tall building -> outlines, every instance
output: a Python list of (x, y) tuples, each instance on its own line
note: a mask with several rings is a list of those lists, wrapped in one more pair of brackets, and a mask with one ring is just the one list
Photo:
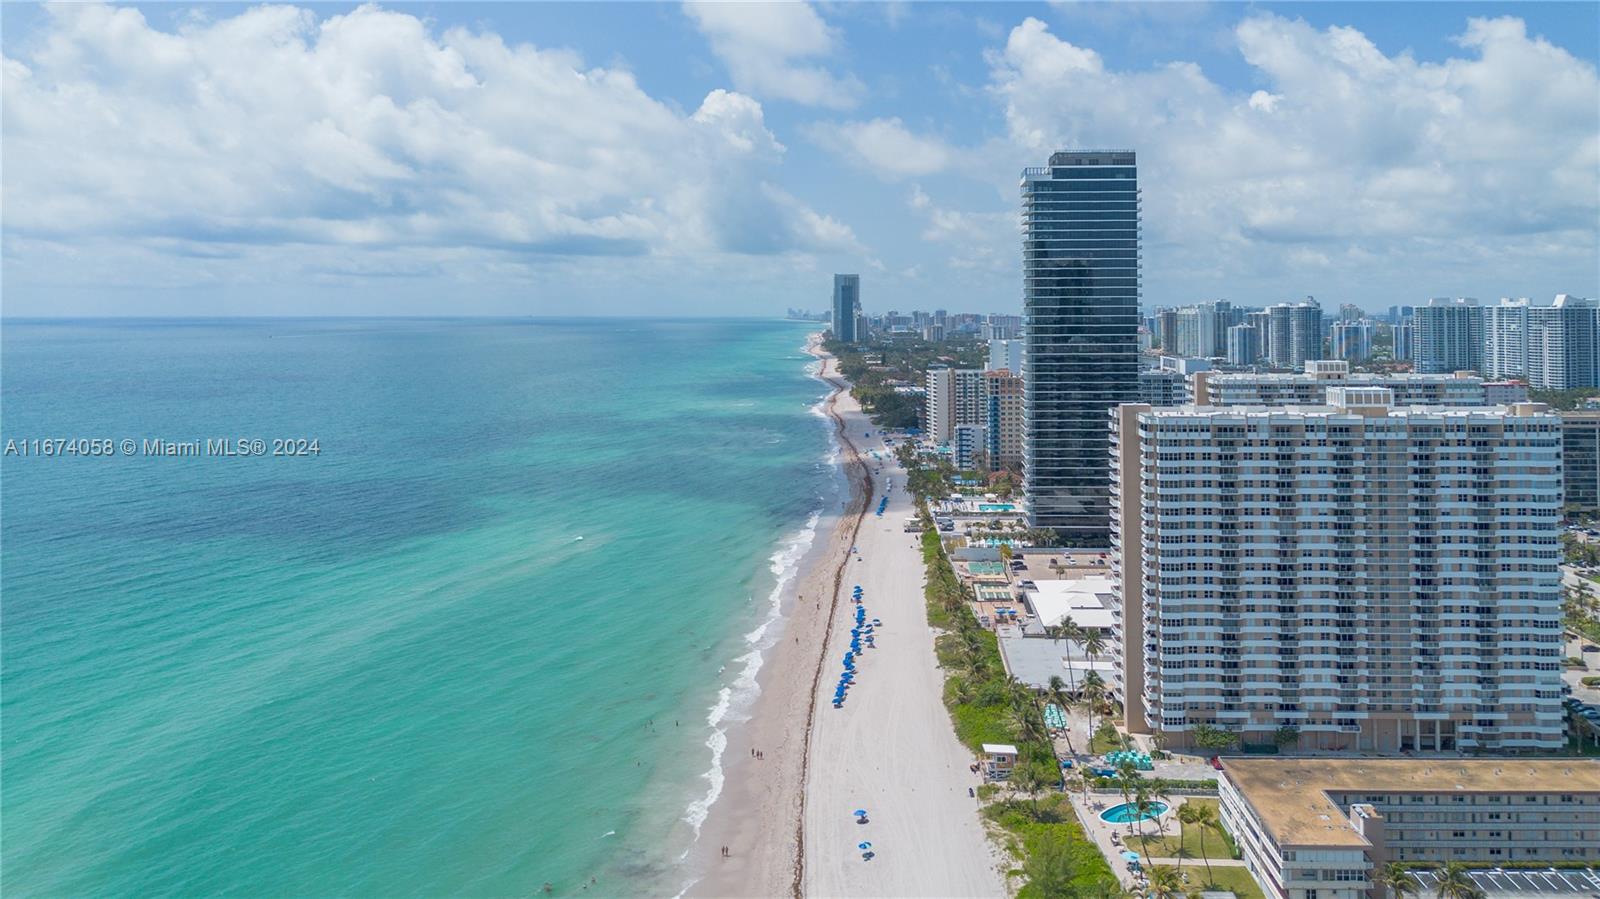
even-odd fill
[(1020, 375), (1023, 369), (1022, 362), (1024, 343), (1019, 339), (992, 339), (988, 342), (989, 354), (987, 370), (992, 371), (1005, 370)]
[(1432, 298), (1426, 305), (1416, 308), (1413, 313), (1415, 370), (1424, 373), (1441, 373), (1462, 370), (1483, 371), (1484, 331), (1483, 309), (1474, 298)]
[(963, 423), (955, 426), (951, 439), (952, 461), (958, 470), (970, 470), (977, 467), (978, 456), (986, 450), (988, 444), (985, 424)]
[(1267, 309), (1269, 333), (1267, 352), (1270, 364), (1277, 368), (1297, 369), (1307, 361), (1321, 358), (1323, 331), (1321, 309), (1314, 299), (1273, 305)]
[(1344, 303), (1339, 306), (1339, 321), (1356, 321), (1365, 317), (1364, 312), (1358, 307), (1353, 304)]
[(860, 287), (860, 276), (855, 274), (835, 274), (832, 301), (832, 314), (831, 329), (836, 340), (847, 343), (855, 343), (859, 338), (857, 326), (860, 307), (859, 291)]
[(1483, 307), (1483, 325), (1484, 345), (1482, 374), (1491, 379), (1518, 378), (1527, 377), (1528, 321), (1528, 302), (1526, 298), (1512, 300), (1503, 298), (1498, 305)]
[(1052, 154), (1048, 166), (1025, 169), (1022, 180), (1025, 357), (1024, 503), (1031, 526), (1056, 529), (1066, 540), (1099, 544), (1108, 537), (1108, 414), (1114, 406), (1138, 398), (1139, 235), (1139, 192), (1134, 151), (1065, 151)]
[(1371, 356), (1375, 324), (1369, 319), (1342, 319), (1333, 323), (1330, 330), (1330, 354), (1333, 358), (1355, 363), (1364, 361)]
[(1600, 302), (1562, 294), (1557, 296), (1550, 307), (1528, 307), (1527, 379), (1533, 388), (1563, 390), (1600, 386)]
[(1338, 387), (1323, 407), (1121, 407), (1113, 421), (1113, 549), (1115, 690), (1131, 731), (1163, 733), (1170, 747), (1189, 746), (1201, 725), (1232, 730), (1248, 745), (1271, 745), (1280, 728), (1296, 729), (1299, 749), (1368, 752), (1549, 750), (1562, 746), (1560, 585), (1561, 423), (1541, 405), (1468, 408), (1396, 408), (1387, 389)]
[(1409, 319), (1404, 322), (1393, 326), (1393, 357), (1395, 361), (1408, 361), (1414, 359), (1414, 339), (1415, 329), (1413, 324)]
[(1022, 317), (1017, 315), (988, 314), (981, 331), (982, 337), (986, 340), (1010, 340), (1019, 338), (1021, 334)]
[(1164, 352), (1176, 352), (1178, 321), (1178, 310), (1169, 308), (1160, 310), (1156, 315), (1154, 328), (1155, 340)]
[(984, 373), (987, 420), (986, 436), (991, 469), (1020, 464), (1022, 460), (1024, 405), (1023, 378), (1012, 370), (1001, 369)]
[(925, 414), (928, 436), (937, 443), (948, 444), (952, 441), (956, 426), (966, 424), (979, 425), (987, 423), (987, 405), (984, 399), (983, 371), (973, 369), (957, 369), (940, 367), (929, 369), (926, 374)]
[(1564, 505), (1569, 512), (1600, 513), (1600, 411), (1561, 412), (1563, 443), (1563, 479)]
[(1600, 306), (1595, 300), (1559, 295), (1550, 306), (1532, 306), (1526, 298), (1514, 300), (1502, 299), (1499, 305), (1484, 307), (1484, 374), (1492, 378), (1526, 378), (1533, 388), (1559, 390), (1600, 386)]
[(1258, 362), (1261, 356), (1258, 328), (1250, 324), (1239, 324), (1229, 328), (1227, 332), (1227, 343), (1226, 360), (1231, 366), (1252, 366)]

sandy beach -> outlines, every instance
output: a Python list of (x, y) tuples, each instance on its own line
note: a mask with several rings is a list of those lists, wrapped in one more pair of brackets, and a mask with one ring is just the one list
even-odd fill
[[(913, 512), (902, 473), (892, 459), (870, 460), (869, 450), (883, 450), (881, 440), (837, 377), (834, 360), (825, 356), (822, 376), (837, 388), (824, 405), (837, 422), (852, 497), (811, 556), (786, 615), (785, 633), (758, 678), (761, 689), (748, 722), (730, 733), (725, 787), (690, 857), (699, 878), (686, 892), (692, 896), (1004, 896), (998, 858), (985, 838), (969, 788), (979, 781), (967, 768), (973, 758), (956, 740), (940, 698), (942, 686), (923, 609), (922, 567), (916, 534), (903, 533), (903, 520)], [(876, 646), (861, 658), (857, 683), (843, 709), (833, 709), (831, 698), (848, 644), (852, 613), (851, 587), (860, 583), (869, 616), (882, 619)], [(889, 507), (881, 517), (873, 514), (888, 482)], [(864, 862), (857, 843), (872, 841), (875, 858)], [(858, 824), (851, 811), (867, 808), (870, 823)]]

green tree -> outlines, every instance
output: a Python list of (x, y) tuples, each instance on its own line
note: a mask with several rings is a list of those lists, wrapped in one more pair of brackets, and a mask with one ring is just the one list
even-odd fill
[[(1058, 675), (1053, 675), (1049, 681), (1047, 691), (1050, 700), (1060, 706), (1065, 715), (1073, 706), (1071, 696), (1063, 679)], [(1070, 723), (1066, 729), (1066, 739), (1069, 753), (1076, 757), (1077, 753), (1073, 747)]]
[(1041, 832), (1033, 850), (1024, 862), (1022, 870), (1030, 885), (1036, 887), (1040, 894), (1046, 897), (1069, 897), (1075, 895), (1074, 882), (1078, 872), (1069, 841), (1054, 828), (1041, 828)]
[(1439, 871), (1436, 892), (1437, 899), (1482, 899), (1483, 892), (1472, 879), (1467, 868), (1458, 862), (1448, 862)]
[(1152, 865), (1147, 868), (1150, 899), (1184, 899), (1180, 872), (1168, 865)]
[(1089, 717), (1089, 726), (1092, 734), (1095, 728), (1094, 719), (1095, 713), (1106, 699), (1107, 694), (1104, 682), (1097, 672), (1090, 670), (1085, 674), (1080, 687), (1080, 693), (1086, 701)]
[(1373, 876), (1376, 883), (1387, 890), (1391, 899), (1409, 899), (1418, 895), (1421, 889), (1420, 881), (1404, 866), (1395, 862), (1388, 862)]
[[(1125, 805), (1132, 804), (1133, 795), (1142, 779), (1131, 759), (1124, 757), (1115, 766), (1117, 783)], [(1130, 838), (1135, 832), (1132, 817), (1128, 822)]]
[(1212, 725), (1202, 723), (1193, 730), (1193, 738), (1196, 745), (1202, 748), (1213, 750), (1226, 750), (1234, 747), (1238, 742), (1238, 734), (1232, 731)]
[(1215, 807), (1209, 804), (1192, 801), (1187, 801), (1178, 809), (1178, 818), (1184, 828), (1193, 827), (1198, 828), (1200, 850), (1207, 869), (1207, 883), (1212, 882), (1212, 875), (1209, 863), (1209, 857), (1205, 847), (1206, 830), (1216, 823)]

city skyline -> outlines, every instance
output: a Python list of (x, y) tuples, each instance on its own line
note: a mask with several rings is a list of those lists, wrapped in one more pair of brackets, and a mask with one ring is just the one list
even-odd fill
[[(861, 272), (865, 307), (1021, 311), (1015, 173), (1058, 149), (1135, 148), (1146, 190), (1145, 308), (1222, 299), (1260, 307), (1312, 293), (1329, 309), (1347, 301), (1371, 312), (1441, 296), (1597, 296), (1597, 45), (1583, 5), (1113, 5), (635, 6), (624, 26), (603, 7), (448, 4), (436, 7), (4, 6), (6, 314), (544, 314), (781, 315), (786, 307), (823, 307), (828, 272)], [(270, 64), (276, 79), (247, 74)]]

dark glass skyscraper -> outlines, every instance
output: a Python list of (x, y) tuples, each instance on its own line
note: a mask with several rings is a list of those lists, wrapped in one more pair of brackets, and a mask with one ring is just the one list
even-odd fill
[(858, 274), (835, 274), (832, 302), (832, 330), (836, 340), (847, 343), (855, 343), (858, 339), (857, 328), (860, 305), (859, 300), (860, 279)]
[(1109, 538), (1109, 431), (1111, 410), (1120, 403), (1138, 402), (1139, 201), (1134, 151), (1065, 151), (1052, 154), (1048, 166), (1024, 170), (1020, 186), (1023, 217), (1025, 431), (1024, 435), (1025, 500), (1030, 522), (1035, 527), (1056, 529), (1066, 538), (1082, 543), (1105, 543)]

